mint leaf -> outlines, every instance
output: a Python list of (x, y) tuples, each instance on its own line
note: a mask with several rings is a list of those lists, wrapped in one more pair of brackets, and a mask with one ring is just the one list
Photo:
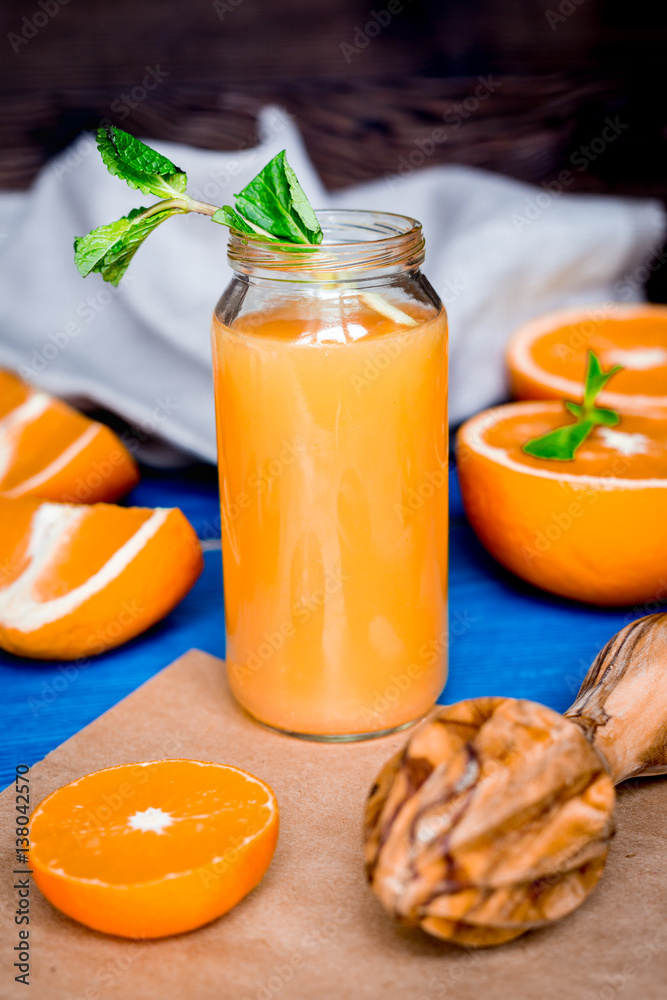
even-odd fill
[(130, 187), (137, 189), (144, 193), (167, 199), (182, 196), (187, 185), (187, 175), (166, 158), (126, 132), (110, 124), (97, 130), (97, 143), (103, 162), (110, 173), (125, 180)]
[(530, 441), (523, 446), (523, 452), (537, 458), (557, 460), (566, 460), (574, 458), (576, 452), (593, 428), (594, 422), (590, 420), (585, 420), (560, 428)]
[(322, 232), (317, 218), (285, 157), (285, 151), (281, 151), (235, 198), (236, 208), (238, 213), (276, 239), (294, 243), (319, 244), (322, 239)]
[[(594, 407), (595, 422), (609, 426), (615, 426), (620, 420), (619, 414), (615, 411), (610, 409), (598, 407)], [(565, 405), (568, 410), (578, 418), (586, 419), (586, 409), (581, 405), (566, 401)]]
[(145, 218), (138, 218), (145, 209), (136, 209), (129, 213), (128, 219), (129, 227), (118, 243), (111, 247), (105, 256), (99, 270), (104, 280), (117, 285), (123, 276), (133, 257), (148, 235), (152, 232), (163, 222), (175, 214), (181, 214), (176, 210), (167, 210), (159, 212)]
[(309, 235), (309, 242), (315, 244), (321, 243), (323, 235), (318, 219), (298, 181), (295, 173), (289, 164), (284, 151), (278, 156), (281, 156), (283, 165), (291, 193), (293, 210), (299, 217)]
[(143, 208), (137, 208), (116, 222), (94, 230), (86, 236), (75, 240), (75, 262), (79, 271), (84, 277), (93, 272), (99, 272), (105, 281), (118, 285), (134, 255), (148, 235), (164, 221), (175, 214), (181, 214), (179, 209), (169, 209), (141, 218), (147, 210)]
[(620, 420), (620, 416), (617, 411), (607, 408), (595, 407), (593, 411), (596, 423), (602, 424), (608, 426), (614, 426), (618, 424)]
[(97, 265), (101, 262), (106, 254), (120, 239), (127, 230), (128, 224), (128, 218), (122, 218), (116, 222), (98, 228), (92, 231), (85, 236), (74, 239), (75, 263), (80, 274), (85, 277), (90, 273), (98, 269)]
[(576, 417), (576, 422), (557, 429), (525, 443), (522, 448), (525, 453), (538, 458), (566, 461), (574, 459), (578, 449), (596, 425), (615, 426), (621, 418), (615, 410), (595, 406), (595, 400), (598, 394), (616, 372), (622, 370), (620, 366), (615, 366), (607, 372), (603, 371), (598, 358), (593, 352), (589, 350), (585, 380), (583, 404), (577, 404), (566, 400), (565, 408)]
[(595, 399), (613, 375), (621, 370), (621, 366), (615, 366), (605, 373), (603, 371), (598, 358), (592, 351), (589, 351), (587, 369), (585, 380), (584, 400), (583, 403), (585, 409), (593, 408)]
[(214, 213), (212, 217), (212, 221), (228, 226), (242, 233), (261, 238), (264, 234), (258, 232), (256, 227), (254, 228), (237, 212), (229, 206), (223, 206)]
[[(254, 240), (264, 241), (269, 244), (280, 242), (254, 225), (248, 223), (246, 219), (229, 206), (223, 206), (213, 214), (212, 221), (228, 226), (230, 229), (234, 229), (242, 234), (252, 236)], [(317, 246), (312, 244), (290, 244), (280, 243), (281, 252), (308, 253), (317, 251)]]

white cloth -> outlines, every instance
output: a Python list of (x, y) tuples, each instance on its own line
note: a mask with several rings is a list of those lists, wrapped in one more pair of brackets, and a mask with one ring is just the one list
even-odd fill
[[(174, 218), (154, 232), (137, 254), (117, 291), (94, 275), (82, 280), (73, 264), (72, 238), (152, 201), (106, 173), (91, 135), (85, 134), (43, 169), (30, 193), (0, 196), (0, 365), (23, 373), (33, 383), (80, 405), (104, 406), (137, 427), (140, 441), (154, 434), (174, 447), (214, 462), (216, 451), (209, 337), (211, 312), (231, 274), (226, 259), (226, 230), (197, 215)], [(270, 106), (260, 115), (260, 146), (233, 153), (201, 150), (165, 142), (151, 143), (189, 174), (188, 193), (212, 203), (226, 203), (283, 147), (313, 205), (401, 212), (423, 220), (427, 245), (426, 273), (448, 308), (451, 331), (451, 419), (454, 423), (503, 398), (505, 387), (503, 352), (508, 335), (523, 320), (555, 307), (641, 297), (642, 268), (662, 242), (666, 228), (663, 208), (654, 201), (560, 194), (469, 168), (452, 166), (426, 168), (404, 177), (392, 176), (332, 194), (326, 193), (308, 157), (297, 129), (284, 112)]]

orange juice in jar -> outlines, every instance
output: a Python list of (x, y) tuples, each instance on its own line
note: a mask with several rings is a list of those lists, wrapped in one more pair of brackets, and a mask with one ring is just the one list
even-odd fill
[(246, 710), (266, 725), (303, 737), (326, 740), (362, 739), (395, 731), (419, 719), (434, 704), (446, 681), (447, 481), (447, 325), (443, 306), (419, 269), (425, 248), (420, 224), (392, 214), (333, 210), (319, 213), (325, 240), (317, 248), (267, 243), (232, 232), (228, 256), (236, 274), (217, 307), (212, 325), (220, 478), (228, 676), (233, 693)]

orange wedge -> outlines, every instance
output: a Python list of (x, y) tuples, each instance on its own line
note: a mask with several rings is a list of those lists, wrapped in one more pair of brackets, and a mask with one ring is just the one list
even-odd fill
[(87, 506), (51, 503), (29, 499), (0, 502), (0, 647), (19, 655), (44, 659), (74, 659), (99, 653), (129, 640), (163, 617), (186, 595), (198, 577), (203, 565), (200, 545), (192, 527), (179, 509), (126, 508), (103, 504)]
[(651, 416), (667, 419), (667, 307), (642, 303), (608, 303), (600, 306), (570, 308), (543, 315), (524, 324), (513, 334), (508, 346), (507, 355), (512, 393), (516, 399), (565, 399), (580, 402), (588, 350), (595, 351), (605, 370), (619, 364), (624, 370), (614, 376), (613, 389), (601, 392), (596, 401), (599, 406), (612, 408), (622, 413)]
[(139, 476), (134, 460), (118, 438), (108, 427), (90, 419), (46, 393), (35, 390), (10, 373), (0, 370), (0, 496), (9, 499), (34, 496), (49, 500), (77, 503), (90, 503), (115, 500), (124, 495), (138, 482)]
[(38, 806), (30, 820), (30, 864), (36, 884), (47, 899), (62, 912), (93, 929), (110, 934), (134, 938), (156, 938), (188, 931), (207, 923), (228, 911), (259, 883), (270, 864), (278, 836), (278, 804), (270, 787), (255, 777), (235, 767), (215, 763), (175, 759), (123, 765), (94, 772), (55, 791)]
[(555, 594), (599, 605), (617, 606), (667, 600), (667, 421), (625, 415), (616, 427), (596, 427), (570, 462), (533, 458), (522, 451), (523, 444), (573, 420), (560, 402), (520, 402), (497, 407), (475, 416), (461, 427), (458, 438), (458, 466), (463, 502), (468, 519), (482, 543), (499, 562), (520, 577)]

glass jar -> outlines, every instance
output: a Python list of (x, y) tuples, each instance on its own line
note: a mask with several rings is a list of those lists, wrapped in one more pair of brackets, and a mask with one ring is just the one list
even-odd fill
[(425, 248), (421, 225), (413, 219), (387, 213), (329, 210), (317, 213), (325, 236), (319, 248), (269, 243), (231, 232), (228, 250), (234, 276), (215, 310), (212, 331), (220, 481), (228, 678), (233, 694), (249, 713), (264, 724), (301, 737), (324, 740), (350, 740), (382, 735), (410, 725), (432, 708), (446, 681), (447, 491), (447, 321), (441, 302), (420, 270)]

